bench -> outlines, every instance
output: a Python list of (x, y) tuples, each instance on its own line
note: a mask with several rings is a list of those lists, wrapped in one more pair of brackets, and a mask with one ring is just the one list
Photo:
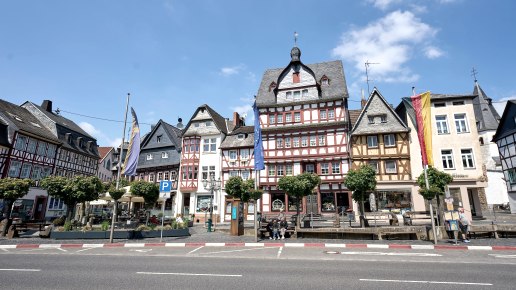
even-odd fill
[[(261, 238), (264, 239), (266, 238), (266, 235), (270, 237), (268, 238), (272, 238), (272, 236), (270, 236), (270, 232), (267, 229), (268, 222), (260, 222), (260, 226), (258, 230), (259, 233)], [(295, 229), (295, 227), (291, 225), (290, 224), (286, 230), (285, 235), (287, 237), (294, 237), (296, 232)]]
[(431, 224), (431, 217), (429, 213), (430, 212), (422, 211), (413, 211), (409, 212), (404, 213), (404, 224), (412, 226), (413, 225), (424, 225)]
[(385, 225), (383, 226), (393, 225), (396, 220), (397, 222), (397, 220), (391, 213), (387, 212), (374, 212), (372, 213), (366, 213), (364, 217), (365, 225), (366, 227), (375, 226), (380, 226)]
[(472, 236), (475, 240), (478, 236), (486, 235), (490, 238), (498, 238), (497, 229), (496, 225), (470, 225), (469, 231), (468, 234), (468, 238), (472, 238)]

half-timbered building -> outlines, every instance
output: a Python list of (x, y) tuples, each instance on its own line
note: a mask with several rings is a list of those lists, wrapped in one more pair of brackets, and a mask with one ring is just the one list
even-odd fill
[(375, 87), (369, 98), (358, 115), (350, 113), (350, 116), (356, 116), (356, 119), (351, 119), (353, 127), (351, 134), (351, 168), (356, 170), (365, 164), (371, 165), (376, 171), (377, 186), (375, 192), (371, 194), (365, 206), (366, 211), (411, 209), (412, 199), (412, 189), (414, 182), (411, 177), (409, 128), (399, 117), (391, 106)]
[(226, 135), (233, 130), (234, 126), (229, 120), (224, 118), (209, 106), (205, 104), (197, 108), (195, 112), (183, 131), (182, 141), (181, 160), (177, 201), (178, 212), (186, 215), (190, 215), (194, 214), (196, 220), (204, 221), (208, 219), (211, 211), (215, 223), (220, 220), (219, 217), (224, 215), (224, 207), (220, 205), (224, 200), (225, 193), (222, 188), (213, 192), (203, 187), (202, 180), (221, 179), (221, 159), (220, 146)]
[(493, 137), (492, 141), (497, 143), (497, 145), (505, 179), (505, 183), (508, 191), (510, 207), (511, 213), (516, 213), (516, 100), (509, 100), (506, 105), (496, 132)]
[[(37, 181), (51, 174), (55, 165), (55, 159), (60, 143), (58, 139), (34, 116), (29, 111), (24, 108), (0, 99), (0, 118), (2, 138), (4, 146), (0, 148), (0, 170), (1, 178), (28, 178)], [(13, 216), (25, 219), (35, 219), (40, 220), (45, 219), (47, 199), (47, 192), (35, 186), (30, 188), (29, 193), (17, 202), (13, 208)]]
[(343, 186), (343, 179), (349, 167), (348, 141), (347, 90), (342, 62), (338, 61), (325, 62), (305, 65), (301, 60), (301, 50), (295, 46), (291, 51), (291, 61), (286, 67), (266, 70), (264, 74), (256, 97), (263, 139), (264, 156), (266, 169), (260, 173), (259, 184), (264, 191), (261, 207), (265, 214), (277, 212), (283, 209), (288, 213), (295, 213), (297, 203), (276, 185), (282, 176), (299, 174), (305, 172), (317, 173), (321, 178), (323, 183), (316, 189), (317, 193), (303, 199), (303, 213), (337, 213), (341, 208), (351, 206), (350, 192)]
[(173, 207), (173, 204), (176, 204), (176, 198), (177, 178), (179, 170), (182, 145), (181, 144), (181, 119), (179, 119), (179, 123), (177, 127), (173, 126), (160, 119), (152, 128), (150, 133), (146, 134), (141, 143), (139, 159), (136, 172), (138, 180), (144, 180), (150, 182), (158, 183), (163, 180), (173, 181), (171, 196), (165, 203), (165, 216), (173, 216), (176, 212)]

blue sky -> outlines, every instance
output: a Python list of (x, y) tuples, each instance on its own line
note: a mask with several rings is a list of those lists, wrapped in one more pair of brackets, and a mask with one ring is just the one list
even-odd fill
[(398, 105), (401, 97), (410, 96), (412, 85), (419, 92), (429, 90), (436, 93), (472, 93), (474, 84), (471, 71), (474, 66), (478, 73), (477, 78), (484, 91), (502, 107), (504, 100), (516, 98), (515, 60), (514, 53), (516, 39), (514, 15), (516, 2), (509, 0), (488, 1), (444, 0), (412, 1), (402, 0), (322, 1), (289, 0), (231, 1), (170, 1), (166, 0), (10, 1), (2, 0), (0, 4), (0, 97), (17, 105), (29, 100), (39, 104), (45, 99), (51, 99), (62, 115), (73, 120), (98, 139), (99, 146), (119, 145), (122, 134), (126, 95), (131, 92), (130, 106), (135, 108), (142, 132), (146, 133), (160, 119), (175, 125), (179, 116), (186, 123), (199, 105), (207, 104), (229, 119), (234, 111), (248, 114), (248, 124), (252, 124), (251, 104), (265, 69), (286, 66), (290, 60), (289, 53), (294, 44), (294, 31), (299, 32), (298, 45), (302, 52), (301, 60), (306, 64), (335, 60), (343, 60), (350, 98), (350, 109), (358, 108), (362, 89), (367, 92), (364, 62), (376, 63), (369, 66), (370, 87), (376, 86), (391, 104)]

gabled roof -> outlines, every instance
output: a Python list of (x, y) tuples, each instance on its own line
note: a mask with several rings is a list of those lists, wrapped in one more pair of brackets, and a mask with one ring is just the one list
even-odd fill
[(349, 114), (350, 122), (350, 126), (353, 127), (358, 119), (362, 111), (361, 109), (357, 110), (348, 110)]
[[(161, 119), (160, 119), (156, 125), (152, 127), (152, 129), (149, 133), (145, 135), (141, 144), (141, 150), (145, 149), (149, 143), (149, 142), (155, 134), (158, 129), (158, 128), (162, 127), (165, 133), (171, 141), (176, 148), (181, 148), (181, 130), (167, 123)], [(167, 144), (168, 147), (171, 144)]]
[[(366, 134), (380, 132), (408, 132), (409, 128), (403, 121), (395, 111), (393, 107), (389, 104), (376, 87), (375, 87), (371, 93), (358, 118), (354, 124), (350, 134)], [(362, 122), (368, 122), (368, 120), (364, 120), (364, 116), (369, 115), (378, 115), (383, 114), (387, 115), (387, 121), (386, 126), (367, 126), (367, 129), (371, 129), (362, 132), (358, 132), (358, 129)], [(372, 104), (376, 99), (380, 100), (381, 107), (373, 107)], [(389, 122), (389, 116), (393, 116), (392, 117), (396, 123)]]
[(98, 149), (100, 157), (101, 161), (102, 160), (112, 151), (114, 151), (114, 148), (112, 147), (100, 147), (99, 145)]
[[(243, 126), (234, 130), (231, 134), (227, 136), (221, 144), (220, 147), (222, 149), (236, 148), (240, 148), (244, 147), (246, 148), (254, 146), (254, 126)], [(238, 139), (239, 135), (243, 135), (244, 138)]]
[(479, 132), (490, 130), (497, 130), (500, 118), (500, 117), (492, 104), (492, 99), (487, 96), (480, 86), (476, 80), (474, 90), (472, 94), (478, 96), (473, 99), (474, 112), (476, 120), (478, 125), (477, 127)]
[(210, 117), (210, 118), (214, 123), (218, 130), (224, 133), (225, 134), (229, 134), (227, 133), (231, 131), (229, 130), (228, 129), (228, 125), (225, 118), (223, 117), (209, 106), (206, 104), (202, 104), (204, 105), (199, 106), (196, 110), (183, 130), (183, 132), (186, 132), (189, 128), (192, 122), (192, 121), (201, 109), (205, 109), (208, 113)]
[(17, 128), (11, 128), (14, 130), (24, 131), (25, 132), (46, 139), (55, 143), (59, 143), (58, 139), (39, 120), (25, 108), (11, 103), (4, 100), (0, 100), (0, 112), (7, 120), (3, 121), (8, 125), (12, 124)]
[(492, 139), (493, 143), (500, 139), (506, 136), (516, 132), (516, 119), (515, 121), (516, 113), (516, 100), (508, 100), (503, 112), (499, 125)]
[[(284, 71), (294, 62), (299, 63), (303, 66), (307, 67), (309, 72), (313, 73), (315, 79), (321, 90), (321, 99), (325, 100), (342, 99), (348, 97), (348, 93), (344, 73), (342, 61), (332, 61), (305, 65), (299, 60), (293, 58), (287, 67), (281, 68), (269, 69), (264, 72), (262, 79), (256, 98), (256, 102), (258, 107), (270, 106), (276, 104), (276, 100), (275, 91), (270, 88), (271, 83), (275, 83), (278, 84), (278, 81)], [(320, 82), (323, 76), (327, 77), (330, 81), (329, 85), (321, 85)]]

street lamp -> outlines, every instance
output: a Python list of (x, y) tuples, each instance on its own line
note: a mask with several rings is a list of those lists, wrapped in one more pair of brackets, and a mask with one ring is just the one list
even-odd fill
[(209, 207), (210, 212), (210, 216), (208, 220), (208, 227), (207, 231), (212, 233), (213, 213), (213, 201), (214, 191), (217, 191), (221, 189), (221, 181), (220, 176), (216, 181), (214, 176), (210, 176), (209, 180), (207, 179), (203, 179), (202, 182), (205, 189), (206, 190), (210, 191), (210, 209)]

